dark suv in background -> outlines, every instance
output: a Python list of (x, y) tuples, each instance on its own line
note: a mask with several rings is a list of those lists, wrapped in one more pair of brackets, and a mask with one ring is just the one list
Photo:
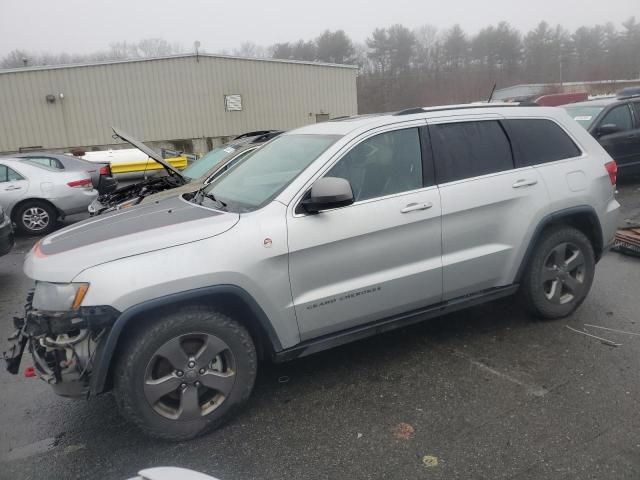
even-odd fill
[(618, 164), (618, 175), (640, 174), (640, 88), (634, 88), (623, 89), (616, 97), (605, 98), (570, 104), (563, 107), (574, 119), (592, 134)]

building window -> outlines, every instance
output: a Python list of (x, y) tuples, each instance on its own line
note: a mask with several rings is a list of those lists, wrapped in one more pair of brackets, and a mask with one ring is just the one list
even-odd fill
[(225, 111), (242, 111), (242, 98), (240, 94), (231, 94), (229, 95), (225, 95)]

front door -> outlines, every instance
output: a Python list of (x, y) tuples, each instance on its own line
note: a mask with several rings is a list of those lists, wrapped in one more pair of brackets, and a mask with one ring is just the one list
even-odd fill
[(598, 136), (598, 141), (609, 154), (616, 162), (622, 173), (636, 162), (640, 160), (640, 129), (635, 128), (631, 111), (629, 104), (622, 104), (613, 108), (603, 116), (595, 130), (596, 135), (598, 132), (598, 128), (608, 124), (617, 127), (618, 131), (614, 133)]
[(442, 294), (440, 204), (439, 192), (428, 175), (423, 175), (420, 135), (424, 131), (418, 126), (369, 135), (342, 157), (324, 176), (345, 178), (350, 182), (356, 202), (350, 206), (308, 215), (298, 209), (288, 220), (288, 237), (290, 256), (290, 280), (297, 319), (303, 340), (384, 318), (439, 302)]

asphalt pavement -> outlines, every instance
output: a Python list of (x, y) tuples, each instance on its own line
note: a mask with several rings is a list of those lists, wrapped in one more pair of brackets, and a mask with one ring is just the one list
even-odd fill
[[(637, 375), (640, 362), (640, 260), (609, 252), (598, 265), (593, 289), (582, 307), (569, 318), (548, 323), (527, 318), (513, 299), (506, 299), (281, 365), (262, 365), (252, 398), (240, 416), (218, 431), (193, 441), (176, 444), (150, 440), (122, 419), (110, 394), (87, 401), (66, 400), (55, 396), (42, 381), (0, 372), (0, 479), (82, 478), (125, 479), (145, 467), (169, 465), (196, 469), (224, 480), (273, 479), (540, 479), (636, 479), (640, 477), (640, 382)], [(22, 257), (36, 239), (20, 238), (13, 252), (0, 260), (0, 349), (6, 346), (12, 316), (21, 314), (25, 292), (32, 284), (21, 271)], [(624, 209), (621, 221), (639, 217), (640, 184), (626, 183), (619, 190)], [(620, 345), (614, 346), (574, 331), (585, 331)]]

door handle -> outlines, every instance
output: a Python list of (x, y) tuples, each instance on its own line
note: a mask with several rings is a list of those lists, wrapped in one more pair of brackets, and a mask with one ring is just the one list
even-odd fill
[(430, 202), (426, 203), (411, 203), (407, 205), (403, 208), (401, 209), (401, 213), (408, 213), (414, 211), (422, 210), (426, 210), (433, 207), (433, 204)]
[(512, 188), (519, 188), (531, 186), (535, 185), (539, 182), (538, 181), (534, 179), (521, 179), (517, 181), (512, 185)]
[(23, 187), (17, 186), (10, 186), (6, 188), (5, 187), (5, 191), (18, 190), (22, 188)]

